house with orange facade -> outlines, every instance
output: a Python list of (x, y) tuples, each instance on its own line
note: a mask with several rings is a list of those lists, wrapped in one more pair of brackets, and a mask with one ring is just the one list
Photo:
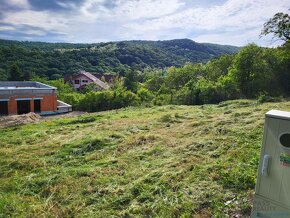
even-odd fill
[(27, 81), (21, 82), (3, 81), (5, 82), (0, 81), (0, 115), (12, 115), (23, 114), (33, 112), (43, 115), (63, 113), (72, 111), (72, 106), (65, 103), (61, 101), (57, 100), (57, 88), (38, 82)]

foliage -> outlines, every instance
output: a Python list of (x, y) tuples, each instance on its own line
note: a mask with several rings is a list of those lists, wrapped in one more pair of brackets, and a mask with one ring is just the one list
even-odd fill
[(124, 107), (137, 105), (139, 104), (139, 100), (138, 96), (130, 91), (123, 89), (122, 90), (118, 90), (112, 91), (113, 90), (103, 91), (98, 91), (96, 92), (92, 91), (85, 94), (83, 96), (75, 105), (77, 109), (91, 112), (98, 111), (113, 109)]
[(139, 97), (142, 102), (150, 102), (154, 97), (153, 93), (151, 92), (147, 89), (143, 87), (141, 87), (137, 92), (138, 97)]
[(289, 42), (290, 40), (290, 18), (289, 14), (283, 13), (279, 12), (281, 13), (276, 13), (269, 21), (265, 23), (261, 33), (261, 35), (265, 35), (272, 34), (277, 38), (282, 40), (286, 42)]
[(185, 105), (200, 104), (217, 103), (225, 100), (241, 98), (256, 98), (262, 93), (267, 93), (271, 96), (289, 96), (290, 90), (289, 86), (290, 80), (289, 68), (290, 66), (290, 48), (288, 44), (282, 46), (275, 49), (260, 47), (254, 44), (250, 44), (242, 48), (236, 55), (225, 55), (212, 60), (205, 64), (188, 64), (180, 68), (174, 67), (169, 68), (165, 74), (158, 74), (150, 75), (146, 78), (144, 83), (147, 88), (152, 91), (155, 96), (153, 103), (158, 105), (169, 104), (187, 104)]
[(195, 105), (218, 103), (225, 100), (236, 99), (245, 97), (250, 98), (258, 98), (264, 93), (271, 97), (284, 96), (289, 96), (290, 92), (289, 84), (290, 80), (289, 68), (290, 66), (290, 46), (286, 44), (275, 49), (265, 48), (259, 47), (254, 44), (250, 44), (242, 48), (236, 55), (224, 55), (210, 61), (205, 64), (187, 64), (182, 67), (171, 67), (166, 70), (153, 70), (147, 69), (143, 72), (133, 69), (124, 71), (124, 77), (111, 85), (109, 90), (102, 91), (97, 88), (95, 84), (89, 84), (81, 93), (75, 92), (69, 84), (65, 84), (62, 79), (54, 80), (49, 80), (35, 76), (31, 79), (49, 84), (58, 88), (58, 98), (72, 105), (76, 110), (93, 111), (109, 110), (144, 103), (149, 106), (152, 103), (156, 105), (176, 104)]
[(138, 88), (137, 78), (137, 74), (134, 70), (130, 70), (125, 73), (123, 85), (126, 89), (136, 93)]
[(238, 89), (240, 90), (241, 94), (247, 97), (254, 97), (258, 93), (268, 88), (273, 77), (271, 74), (272, 73), (271, 68), (272, 67), (268, 61), (265, 57), (265, 49), (259, 47), (253, 44), (250, 44), (242, 49), (235, 57), (232, 65), (229, 69), (229, 73), (232, 78), (237, 85)]
[(20, 81), (24, 80), (24, 78), (23, 71), (22, 73), (17, 63), (14, 62), (11, 66), (9, 70), (9, 74), (7, 75), (9, 75), (8, 79), (11, 81)]
[(186, 39), (181, 40), (159, 41), (132, 41), (86, 44), (53, 43), (31, 42), (23, 42), (4, 40), (0, 40), (0, 77), (6, 79), (11, 65), (16, 60), (18, 60), (20, 69), (24, 72), (34, 73), (38, 76), (45, 77), (52, 79), (58, 79), (67, 74), (72, 75), (82, 69), (87, 71), (100, 73), (111, 72), (123, 75), (126, 71), (130, 71), (132, 68), (143, 71), (145, 69), (161, 68), (161, 69), (172, 66), (181, 66), (188, 62), (205, 62), (213, 57), (217, 57), (223, 54), (229, 54), (237, 52), (239, 48), (232, 46), (225, 46), (210, 44), (202, 44)]

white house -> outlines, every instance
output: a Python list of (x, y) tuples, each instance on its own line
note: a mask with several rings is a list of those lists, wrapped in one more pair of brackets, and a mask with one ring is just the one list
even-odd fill
[(74, 89), (78, 91), (82, 89), (87, 85), (91, 83), (95, 83), (99, 89), (100, 88), (102, 90), (108, 89), (109, 87), (110, 86), (106, 83), (95, 77), (95, 76), (88, 72), (84, 71), (80, 71), (80, 73), (76, 75), (71, 77), (68, 79), (73, 85)]

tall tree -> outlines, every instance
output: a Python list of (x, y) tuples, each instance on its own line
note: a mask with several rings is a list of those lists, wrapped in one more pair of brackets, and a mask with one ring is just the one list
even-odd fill
[(274, 34), (274, 37), (276, 37), (286, 42), (289, 42), (290, 40), (290, 17), (288, 14), (279, 12), (281, 13), (276, 13), (269, 21), (265, 23), (263, 28), (261, 34), (262, 35)]
[(266, 61), (265, 54), (265, 49), (262, 48), (254, 44), (250, 44), (243, 48), (235, 57), (232, 65), (229, 69), (229, 76), (233, 79), (240, 91), (243, 96), (248, 97), (255, 97), (261, 92), (265, 91), (271, 80), (272, 76), (271, 68), (270, 63)]
[(13, 63), (10, 67), (9, 72), (9, 76), (8, 80), (13, 81), (22, 81), (24, 77), (24, 76), (17, 63)]
[(133, 92), (137, 92), (138, 85), (137, 80), (137, 73), (136, 71), (131, 69), (132, 70), (128, 70), (125, 75), (124, 80), (124, 87), (126, 87), (128, 91), (129, 90)]

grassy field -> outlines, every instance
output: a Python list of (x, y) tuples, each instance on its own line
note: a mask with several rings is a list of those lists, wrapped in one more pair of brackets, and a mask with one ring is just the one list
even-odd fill
[(164, 106), (148, 108), (129, 108), (113, 111), (84, 115), (73, 118), (67, 118), (48, 120), (37, 123), (4, 128), (0, 129), (0, 217), (198, 217), (221, 217), (246, 216), (250, 214), (260, 150), (265, 112), (272, 109), (290, 110), (290, 102), (268, 103), (258, 105), (256, 101), (240, 100), (223, 102), (218, 105), (192, 106)]

